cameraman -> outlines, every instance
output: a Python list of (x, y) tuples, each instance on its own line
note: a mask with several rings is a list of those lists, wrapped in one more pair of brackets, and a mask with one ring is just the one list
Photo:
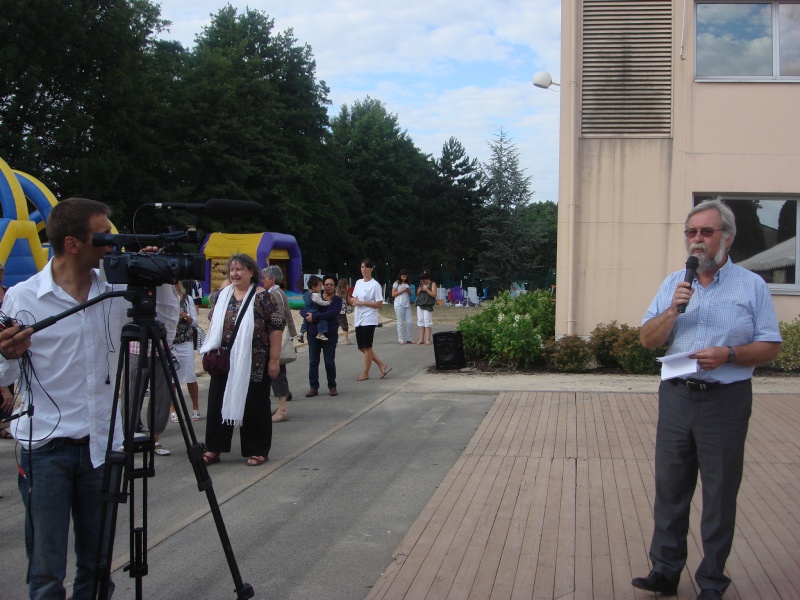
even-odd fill
[[(8, 385), (20, 378), (22, 416), (12, 424), (14, 435), (21, 445), (19, 486), (26, 509), (25, 530), (30, 598), (64, 598), (70, 515), (73, 521), (76, 570), (72, 598), (78, 600), (92, 597), (99, 543), (103, 467), (109, 432), (114, 391), (114, 365), (118, 359), (122, 325), (127, 321), (128, 302), (122, 298), (110, 298), (79, 311), (32, 335), (32, 330), (13, 326), (0, 332), (0, 363), (0, 385)], [(45, 227), (54, 255), (41, 272), (9, 289), (2, 306), (5, 314), (28, 325), (59, 313), (106, 292), (125, 288), (100, 281), (97, 266), (111, 247), (93, 247), (93, 233), (111, 233), (110, 207), (94, 200), (71, 198), (54, 205)], [(157, 294), (158, 310), (176, 322), (178, 312), (167, 303), (171, 286), (159, 286)], [(114, 447), (122, 445), (121, 417), (116, 413)], [(22, 376), (16, 359), (28, 353), (30, 362)], [(35, 404), (35, 415), (27, 413)]]

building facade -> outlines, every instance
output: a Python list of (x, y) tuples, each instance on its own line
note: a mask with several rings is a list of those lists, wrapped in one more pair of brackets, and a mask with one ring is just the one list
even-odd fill
[(734, 261), (761, 274), (769, 283), (780, 321), (789, 321), (800, 315), (800, 279), (797, 272), (800, 241), (797, 204), (800, 200), (800, 2), (719, 2), (704, 0), (563, 0), (562, 7), (562, 60), (556, 334), (588, 336), (599, 323), (619, 322), (637, 326), (663, 277), (683, 267), (686, 257), (683, 232), (685, 215), (693, 204), (710, 197), (722, 197), (736, 212), (738, 232), (730, 253)]

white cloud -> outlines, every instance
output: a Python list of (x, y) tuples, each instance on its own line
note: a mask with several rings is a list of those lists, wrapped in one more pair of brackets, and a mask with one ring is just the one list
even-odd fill
[[(241, 12), (247, 7), (265, 12), (274, 19), (276, 32), (292, 28), (298, 41), (311, 47), (317, 64), (317, 77), (326, 82), (331, 91), (331, 116), (337, 113), (340, 106), (370, 96), (385, 103), (420, 149), (438, 158), (445, 140), (456, 136), (471, 156), (485, 162), (489, 155), (488, 143), (502, 126), (518, 145), (521, 165), (531, 177), (536, 200), (557, 200), (558, 178), (558, 94), (534, 88), (531, 84), (532, 73), (546, 68), (557, 80), (560, 66), (560, 1), (551, 0), (410, 0), (400, 3), (379, 3), (372, 0), (297, 0), (293, 2), (250, 0), (246, 2), (231, 1)], [(189, 46), (215, 13), (226, 4), (224, 0), (161, 0), (162, 17), (173, 21), (171, 33), (164, 36)]]

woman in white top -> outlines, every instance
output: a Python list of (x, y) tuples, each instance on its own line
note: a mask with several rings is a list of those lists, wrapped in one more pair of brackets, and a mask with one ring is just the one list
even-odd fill
[(379, 309), (383, 303), (383, 296), (381, 285), (371, 277), (375, 264), (368, 258), (361, 260), (361, 272), (363, 278), (358, 280), (355, 285), (352, 296), (349, 300), (350, 304), (355, 307), (354, 318), (357, 346), (364, 356), (364, 370), (357, 380), (363, 381), (368, 379), (372, 362), (379, 366), (381, 380), (392, 370), (388, 365), (379, 359), (372, 349), (375, 329), (379, 322)]
[(402, 344), (410, 344), (414, 342), (411, 338), (412, 318), (411, 301), (410, 303), (411, 288), (408, 282), (409, 271), (404, 268), (399, 271), (397, 279), (394, 283), (392, 289), (392, 295), (394, 299), (394, 307), (397, 318), (398, 343)]

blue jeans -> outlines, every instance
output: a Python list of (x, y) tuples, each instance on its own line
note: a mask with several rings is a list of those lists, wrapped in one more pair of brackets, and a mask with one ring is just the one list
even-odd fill
[(308, 341), (309, 367), (309, 384), (311, 389), (319, 390), (319, 375), (320, 351), (323, 355), (328, 386), (329, 389), (336, 388), (336, 372), (335, 357), (336, 345), (338, 341), (338, 335), (331, 335), (327, 341), (318, 340), (315, 336), (309, 336)]
[(98, 553), (102, 503), (101, 496), (104, 467), (93, 468), (90, 458), (89, 445), (73, 445), (54, 440), (32, 452), (22, 451), (20, 465), (25, 475), (19, 474), (18, 484), (26, 510), (25, 527), (25, 538), (30, 571), (29, 594), (32, 600), (62, 599), (66, 597), (65, 582), (69, 527), (72, 515), (75, 541), (76, 571), (72, 596), (74, 600), (92, 599)]

